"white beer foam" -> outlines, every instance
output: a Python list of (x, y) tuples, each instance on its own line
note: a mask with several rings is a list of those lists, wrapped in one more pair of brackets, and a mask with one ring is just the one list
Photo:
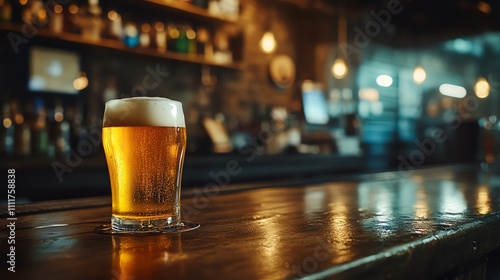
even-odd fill
[(129, 126), (153, 126), (176, 127), (185, 127), (185, 121), (181, 103), (177, 101), (161, 97), (134, 97), (128, 98), (110, 100), (105, 103), (105, 109), (103, 121), (103, 127)]

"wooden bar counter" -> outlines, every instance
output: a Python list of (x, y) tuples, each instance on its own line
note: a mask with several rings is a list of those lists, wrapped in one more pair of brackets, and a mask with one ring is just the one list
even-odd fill
[[(109, 197), (64, 200), (16, 205), (15, 222), (15, 273), (8, 271), (9, 265), (4, 260), (0, 279), (295, 279), (452, 279), (456, 277), (468, 277), (472, 279), (500, 279), (498, 267), (500, 242), (500, 175), (481, 172), (470, 166), (447, 166), (422, 169), (410, 173), (398, 172), (380, 173), (333, 180), (313, 178), (303, 182), (296, 181), (248, 186), (231, 184), (218, 187), (214, 184), (183, 190), (182, 205), (185, 219), (200, 223), (201, 228), (180, 234), (139, 236), (116, 236), (96, 234), (94, 228), (110, 220), (111, 210)], [(2, 253), (5, 260), (10, 248), (6, 241), (13, 232), (4, 226), (1, 233)], [(5, 202), (0, 217), (9, 223)], [(228, 177), (221, 176), (218, 183), (223, 183)]]

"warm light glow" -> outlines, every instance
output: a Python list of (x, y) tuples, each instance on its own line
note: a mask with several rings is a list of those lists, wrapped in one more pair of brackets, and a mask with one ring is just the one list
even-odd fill
[(304, 80), (304, 82), (302, 84), (302, 91), (310, 91), (314, 89), (315, 87), (315, 86), (312, 80)]
[(38, 9), (37, 15), (37, 19), (41, 22), (45, 22), (47, 19), (47, 14), (46, 10), (42, 9), (40, 9), (39, 11)]
[(484, 215), (489, 213), (490, 211), (491, 213), (491, 200), (489, 194), (489, 189), (487, 185), (481, 185), (478, 189), (476, 205), (477, 204), (478, 211), (479, 213)]
[(190, 29), (186, 30), (186, 37), (191, 40), (195, 39), (196, 37), (196, 33), (193, 29)]
[(348, 69), (346, 64), (344, 60), (341, 58), (339, 58), (334, 61), (334, 63), (331, 69), (332, 74), (335, 78), (340, 79), (344, 78), (347, 74), (348, 73)]
[(54, 12), (58, 14), (62, 13), (63, 11), (63, 6), (61, 5), (55, 5), (54, 8)]
[(205, 28), (202, 27), (198, 29), (197, 34), (199, 42), (205, 43), (209, 41), (209, 37), (210, 37), (209, 31)]
[(466, 96), (466, 89), (463, 87), (455, 85), (449, 84), (441, 84), (439, 88), (440, 93), (447, 96), (458, 98), (462, 98)]
[(388, 87), (392, 85), (393, 81), (392, 77), (388, 75), (379, 75), (376, 79), (376, 83), (380, 86), (384, 87)]
[(482, 12), (486, 14), (490, 14), (491, 12), (491, 5), (483, 1), (480, 1), (477, 5), (477, 9)]
[(79, 10), (78, 6), (73, 4), (74, 5), (70, 5), (68, 9), (69, 13), (73, 15), (76, 15), (77, 14)]
[(379, 93), (377, 89), (371, 88), (364, 88), (360, 89), (358, 94), (361, 100), (369, 101), (374, 102), (379, 100)]
[(119, 19), (120, 16), (119, 15), (116, 11), (112, 10), (110, 10), (107, 15), (109, 20), (111, 21), (115, 21)]
[(150, 24), (146, 23), (145, 23), (141, 25), (141, 31), (144, 33), (149, 33), (151, 29), (151, 28)]
[(10, 128), (12, 126), (12, 122), (10, 118), (4, 118), (3, 120), (3, 124), (5, 128)]
[(416, 220), (421, 221), (428, 221), (427, 219), (431, 213), (431, 211), (429, 208), (427, 194), (424, 189), (425, 188), (419, 187), (416, 192), (417, 201), (416, 202), (414, 207)]
[(24, 122), (24, 118), (22, 114), (16, 113), (14, 119), (15, 123), (19, 125), (23, 123)]
[(259, 44), (261, 49), (264, 53), (270, 53), (274, 52), (275, 49), (277, 44), (274, 36), (272, 32), (266, 32), (263, 36)]
[(474, 89), (475, 93), (478, 98), (485, 98), (489, 96), (490, 90), (490, 85), (486, 79), (484, 78), (479, 78), (474, 87)]
[(413, 79), (416, 84), (420, 84), (424, 82), (426, 78), (426, 73), (422, 66), (417, 66), (414, 70), (413, 75)]
[(160, 32), (164, 30), (165, 26), (162, 22), (156, 22), (155, 25), (155, 30), (158, 32)]
[(85, 89), (88, 85), (89, 82), (87, 78), (85, 73), (81, 73), (79, 77), (74, 80), (73, 85), (76, 90), (81, 90)]
[(169, 36), (173, 39), (177, 39), (179, 37), (179, 33), (178, 29), (174, 28), (170, 29), (169, 30)]
[(450, 109), (453, 105), (453, 99), (449, 97), (445, 97), (441, 99), (441, 107), (444, 109)]
[(25, 5), (27, 4), (28, 0), (19, 0), (19, 3), (24, 6)]
[[(133, 38), (137, 37), (138, 33), (138, 30), (135, 24), (131, 23), (127, 23), (124, 27), (124, 33), (125, 35), (130, 37)], [(156, 25), (155, 26), (156, 28)], [(158, 29), (157, 30), (158, 32)]]
[(62, 112), (57, 112), (54, 114), (54, 118), (56, 122), (62, 122), (64, 120), (64, 116)]

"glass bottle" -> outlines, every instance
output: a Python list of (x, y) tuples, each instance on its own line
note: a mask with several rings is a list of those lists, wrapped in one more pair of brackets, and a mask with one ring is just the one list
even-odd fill
[(167, 48), (167, 35), (165, 29), (165, 25), (161, 22), (156, 22), (154, 26), (155, 26), (155, 40), (158, 52), (165, 52)]
[(62, 101), (58, 99), (55, 104), (54, 110), (53, 121), (54, 119), (53, 128), (53, 142), (55, 146), (55, 156), (60, 158), (65, 156), (69, 153), (70, 147), (70, 126), (67, 120), (65, 120), (64, 109)]
[(18, 102), (16, 101), (12, 101), (11, 106), (11, 114), (14, 121), (14, 151), (16, 156), (22, 157), (29, 156), (31, 151), (31, 135), (30, 126), (28, 122), (26, 121), (22, 111)]
[(36, 156), (47, 156), (49, 143), (49, 136), (47, 120), (47, 111), (44, 106), (44, 102), (42, 98), (35, 98), (34, 103), (35, 119), (32, 128), (32, 153)]
[(195, 30), (190, 26), (186, 26), (186, 38), (188, 41), (188, 46), (187, 53), (190, 54), (197, 54), (197, 43), (196, 39), (197, 35)]
[(179, 34), (180, 34), (179, 30), (175, 25), (171, 24), (169, 24), (167, 30), (168, 30), (167, 39), (167, 50), (170, 51), (174, 52), (178, 51), (177, 48), (177, 41), (179, 38)]
[(53, 6), (52, 14), (49, 19), (49, 25), (50, 31), (56, 34), (62, 33), (64, 28), (64, 21), (63, 6), (58, 4)]
[[(151, 41), (150, 37), (151, 25), (147, 23), (143, 23), (141, 26), (140, 42), (140, 46), (144, 48), (148, 48), (150, 45)], [(165, 34), (165, 38), (166, 40), (166, 36)], [(166, 45), (165, 48), (166, 50)]]
[[(197, 30), (196, 35), (197, 33), (196, 40), (196, 53), (200, 55), (202, 55), (206, 57), (209, 57), (210, 49), (209, 51), (210, 39), (210, 34), (207, 28), (203, 27), (199, 27)], [(213, 48), (211, 51), (213, 56)]]
[(176, 41), (176, 48), (177, 52), (184, 53), (188, 53), (189, 51), (189, 40), (186, 35), (186, 30), (187, 30), (186, 26), (183, 26), (178, 29), (179, 33), (179, 35)]
[(130, 48), (134, 48), (138, 46), (139, 44), (139, 34), (138, 29), (135, 23), (131, 22), (128, 22), (124, 27), (124, 42), (126, 46)]
[(12, 18), (12, 6), (9, 1), (10, 0), (0, 0), (0, 22), (10, 22)]
[(14, 152), (14, 129), (13, 122), (11, 116), (10, 104), (6, 102), (2, 106), (2, 124), (0, 132), (0, 139), (1, 143), (0, 148), (0, 153), (3, 155), (8, 157), (13, 156)]
[(122, 40), (123, 38), (123, 33), (122, 16), (116, 10), (112, 9), (108, 11), (107, 16), (107, 31), (108, 35), (107, 36), (113, 39)]

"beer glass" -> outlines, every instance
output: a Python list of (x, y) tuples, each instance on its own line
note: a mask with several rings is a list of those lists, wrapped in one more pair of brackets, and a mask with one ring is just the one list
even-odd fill
[(176, 233), (191, 230), (197, 228), (199, 224), (181, 220), (180, 198), (182, 173), (186, 146), (186, 131), (184, 117), (181, 103), (170, 99), (157, 97), (136, 97), (106, 101), (103, 121), (102, 140), (110, 178), (112, 198), (112, 210), (111, 225), (103, 225), (97, 228), (95, 232), (112, 234), (129, 233)]

